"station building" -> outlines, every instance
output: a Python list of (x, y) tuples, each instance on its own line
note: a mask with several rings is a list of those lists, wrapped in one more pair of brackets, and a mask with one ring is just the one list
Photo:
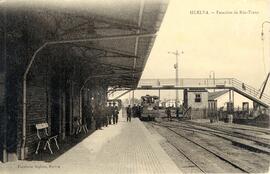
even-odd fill
[(103, 1), (99, 3), (84, 1), (74, 4), (70, 1), (62, 4), (51, 1), (11, 1), (3, 2), (0, 7), (0, 112), (0, 160), (4, 162), (20, 159), (26, 159), (34, 153), (38, 140), (35, 125), (46, 122), (49, 126), (49, 133), (58, 135), (58, 141), (60, 142), (71, 136), (75, 136), (73, 122), (75, 118), (86, 123), (90, 130), (94, 125), (92, 110), (106, 104), (108, 92), (124, 89), (132, 89), (136, 87), (146, 63), (167, 7), (168, 2), (163, 0), (137, 0), (131, 1), (117, 0), (120, 2), (112, 1)]

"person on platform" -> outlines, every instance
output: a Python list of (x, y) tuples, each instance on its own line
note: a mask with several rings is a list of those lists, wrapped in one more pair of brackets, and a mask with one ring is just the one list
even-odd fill
[(107, 128), (108, 124), (108, 120), (107, 117), (108, 119), (107, 115), (108, 117), (107, 107), (103, 105), (102, 106), (102, 110), (103, 122), (103, 126), (106, 126)]
[(111, 112), (109, 106), (105, 106), (105, 109), (107, 121), (107, 125), (111, 124), (110, 119), (111, 121)]
[(139, 117), (140, 119), (141, 115), (141, 111), (142, 109), (140, 105), (138, 105), (137, 108), (136, 113), (137, 111), (137, 117)]
[(108, 110), (109, 114), (108, 112), (109, 117), (108, 115), (109, 119), (108, 117), (109, 124), (112, 124), (112, 118), (113, 112), (113, 108), (111, 104), (111, 103), (110, 101), (108, 108)]
[(95, 123), (96, 130), (101, 129), (101, 120), (100, 109), (101, 111), (100, 106), (96, 106), (93, 111), (96, 124)]
[(118, 108), (115, 104), (114, 102), (113, 105), (113, 123), (116, 124), (118, 123), (118, 115), (119, 113)]
[(126, 107), (127, 118), (127, 122), (131, 122), (131, 117), (132, 111), (130, 105), (128, 105), (127, 109)]
[(104, 110), (105, 112), (104, 107), (103, 105), (100, 105), (100, 112), (99, 113), (100, 117), (100, 121), (101, 127), (104, 127), (105, 125), (105, 114)]
[(132, 108), (132, 116), (134, 117), (138, 116), (136, 114), (136, 109), (137, 107), (135, 103)]
[(167, 107), (166, 112), (168, 120), (171, 121), (172, 120), (171, 115), (171, 108), (169, 107)]
[(177, 105), (176, 110), (176, 118), (179, 119), (180, 109)]

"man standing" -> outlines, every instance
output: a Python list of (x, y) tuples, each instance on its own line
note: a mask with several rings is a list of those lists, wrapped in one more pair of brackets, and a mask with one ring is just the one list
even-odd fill
[(141, 105), (138, 105), (137, 108), (137, 117), (141, 118), (141, 115), (142, 109)]
[(106, 126), (107, 128), (108, 124), (108, 117), (107, 106), (104, 106), (103, 104), (102, 108), (103, 122), (103, 126)]
[(116, 124), (116, 118), (115, 107), (115, 103), (113, 103), (112, 110), (112, 111), (113, 124)]
[(105, 111), (104, 113), (105, 109), (103, 105), (100, 105), (100, 113), (99, 113), (101, 117), (99, 118), (101, 118), (100, 123), (101, 121), (101, 125), (102, 127), (106, 126), (105, 121), (106, 121), (105, 118)]
[(132, 113), (133, 117), (136, 117), (136, 105), (134, 104), (132, 108)]
[(113, 106), (112, 108), (111, 103), (109, 103), (108, 110), (108, 116), (109, 114), (108, 118), (109, 124), (113, 123), (111, 122), (113, 113)]
[(105, 108), (107, 121), (107, 125), (111, 124), (111, 114), (110, 107), (106, 105)]
[(169, 107), (167, 107), (166, 112), (168, 120), (171, 121), (171, 108)]
[(119, 109), (118, 106), (115, 106), (115, 110), (116, 118), (116, 125), (118, 122)]
[(176, 108), (176, 118), (179, 119), (179, 114), (180, 110), (178, 106)]
[(113, 123), (116, 124), (117, 124), (118, 120), (118, 115), (119, 113), (118, 108), (115, 104), (114, 102), (113, 104)]
[(94, 109), (94, 116), (95, 120), (96, 124), (95, 122), (96, 130), (101, 129), (101, 124), (100, 119), (101, 121), (100, 116), (100, 110), (99, 106), (95, 106)]
[(132, 113), (130, 105), (129, 104), (126, 110), (127, 114), (127, 122), (131, 122), (131, 115)]

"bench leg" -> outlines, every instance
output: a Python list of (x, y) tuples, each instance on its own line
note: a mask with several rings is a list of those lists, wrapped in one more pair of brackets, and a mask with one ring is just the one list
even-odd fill
[(53, 154), (50, 143), (51, 142), (47, 141), (48, 147), (50, 151), (51, 154)]
[(38, 152), (40, 145), (41, 142), (39, 141), (36, 149), (35, 154), (38, 154)]
[(84, 126), (86, 130), (87, 133), (89, 131), (87, 127), (87, 124), (84, 125)]
[(59, 151), (59, 149), (60, 149), (58, 145), (57, 139), (55, 137), (54, 139), (55, 143)]
[(46, 142), (43, 149), (46, 150), (47, 148), (48, 142), (46, 140)]
[(87, 127), (86, 129), (85, 125), (82, 126), (83, 128), (84, 133), (87, 133)]
[(76, 130), (75, 134), (77, 134), (75, 135), (79, 134), (79, 129), (81, 128), (77, 127)]

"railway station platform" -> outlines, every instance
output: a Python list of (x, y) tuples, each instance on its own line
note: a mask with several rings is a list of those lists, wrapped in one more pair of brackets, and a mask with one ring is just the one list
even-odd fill
[(38, 161), (20, 161), (8, 163), (1, 165), (0, 163), (0, 170), (2, 174), (17, 173), (31, 173), (35, 172), (52, 174), (53, 173), (88, 173), (98, 174), (100, 173), (105, 174), (109, 173), (122, 174), (144, 174), (153, 173), (157, 174), (172, 173), (182, 173), (158, 143), (159, 139), (153, 136), (138, 118), (132, 118), (131, 122), (126, 122), (126, 117), (122, 116), (122, 112), (119, 113), (119, 121), (117, 125), (110, 125), (107, 127), (103, 127), (102, 130), (97, 130), (81, 142), (53, 161), (49, 163)]

